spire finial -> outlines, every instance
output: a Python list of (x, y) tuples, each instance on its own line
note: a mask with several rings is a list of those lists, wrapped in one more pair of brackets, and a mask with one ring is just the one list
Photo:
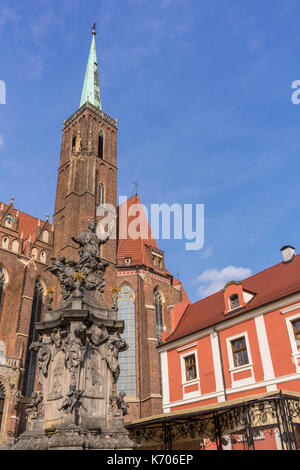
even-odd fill
[(95, 35), (97, 34), (96, 29), (96, 23), (93, 24), (92, 31), (92, 38), (88, 61), (85, 76), (80, 103), (80, 107), (88, 102), (102, 110), (100, 92), (99, 78), (98, 69), (98, 65), (96, 49)]

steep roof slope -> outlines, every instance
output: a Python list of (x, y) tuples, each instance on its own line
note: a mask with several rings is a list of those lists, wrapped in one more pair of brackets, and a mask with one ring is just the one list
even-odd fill
[[(236, 313), (230, 314), (230, 317), (241, 314), (289, 295), (300, 291), (300, 255), (296, 255), (292, 261), (288, 263), (281, 262), (242, 281), (242, 288), (254, 294), (254, 296), (247, 305)], [(208, 327), (221, 321), (225, 318), (224, 313), (225, 308), (223, 291), (219, 291), (191, 305), (186, 311), (179, 323), (176, 329), (166, 340), (167, 343)]]

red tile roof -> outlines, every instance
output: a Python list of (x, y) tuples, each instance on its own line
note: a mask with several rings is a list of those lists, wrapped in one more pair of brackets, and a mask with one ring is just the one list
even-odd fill
[[(131, 258), (131, 264), (134, 265), (142, 264), (147, 266), (152, 267), (152, 263), (148, 256), (146, 246), (149, 246), (158, 249), (156, 241), (153, 236), (145, 213), (142, 207), (140, 199), (138, 195), (135, 195), (127, 201), (119, 206), (118, 211), (118, 217), (119, 223), (123, 223), (120, 217), (120, 213), (122, 209), (126, 210), (126, 203), (128, 212), (132, 206), (136, 204), (142, 209), (134, 215), (127, 217), (127, 228), (124, 229), (127, 238), (122, 239), (118, 239), (117, 262), (123, 266), (125, 258)], [(140, 219), (140, 228), (137, 227), (137, 231), (148, 234), (145, 239), (140, 238), (133, 239), (129, 236), (128, 231), (130, 224), (135, 220), (138, 215)]]
[[(30, 235), (31, 233), (31, 238), (32, 244), (36, 237), (38, 224), (39, 220), (40, 220), (40, 230), (47, 222), (41, 220), (23, 212), (19, 211), (12, 206), (7, 205), (3, 202), (3, 213), (4, 215), (11, 206), (12, 211), (16, 213), (19, 212), (19, 220), (18, 231), (20, 238), (23, 232), (24, 245), (23, 243), (23, 249), (25, 249)], [(52, 230), (52, 226), (49, 222), (48, 225), (49, 230)], [(0, 206), (2, 206), (2, 203), (0, 203)]]
[[(292, 261), (288, 263), (281, 262), (242, 281), (242, 285), (243, 289), (254, 294), (254, 296), (243, 309), (240, 309), (236, 314), (226, 315), (226, 318), (236, 316), (279, 299), (300, 291), (300, 255), (296, 255)], [(167, 343), (196, 332), (206, 328), (225, 319), (224, 312), (225, 308), (223, 291), (220, 291), (191, 305), (186, 311), (180, 321), (176, 329), (166, 340)]]

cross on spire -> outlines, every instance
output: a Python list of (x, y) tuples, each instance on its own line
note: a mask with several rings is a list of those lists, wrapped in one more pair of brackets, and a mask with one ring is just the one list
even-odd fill
[(138, 192), (138, 187), (140, 187), (140, 185), (137, 180), (133, 181), (132, 183), (135, 187), (135, 193), (137, 196)]

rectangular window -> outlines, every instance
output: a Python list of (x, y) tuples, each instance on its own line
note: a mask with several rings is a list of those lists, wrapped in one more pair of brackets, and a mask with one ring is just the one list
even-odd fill
[(300, 351), (300, 319), (297, 319), (292, 323), (297, 347), (297, 350)]
[(249, 362), (246, 344), (245, 337), (241, 337), (241, 338), (231, 341), (233, 357), (234, 361), (234, 366), (237, 367), (250, 363)]
[(185, 362), (186, 380), (189, 381), (197, 378), (196, 365), (195, 359), (195, 355), (193, 354), (184, 358)]

